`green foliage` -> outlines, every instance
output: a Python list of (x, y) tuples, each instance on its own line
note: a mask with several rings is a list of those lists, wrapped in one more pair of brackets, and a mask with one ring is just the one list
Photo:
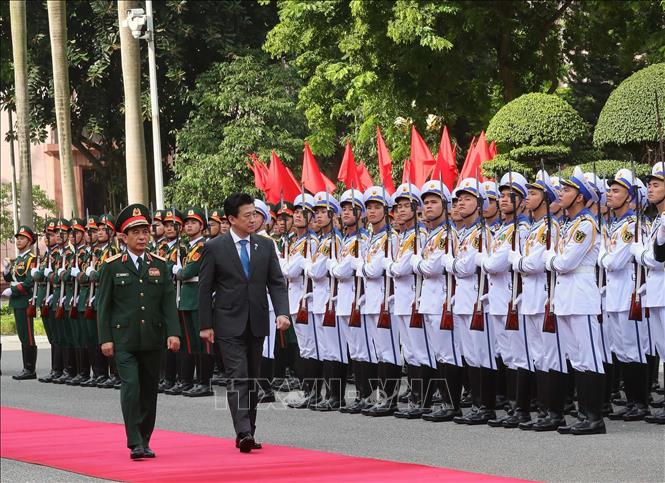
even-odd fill
[(540, 146), (524, 146), (513, 149), (510, 152), (510, 157), (517, 161), (527, 161), (535, 159), (541, 159), (549, 161), (555, 161), (567, 158), (571, 153), (571, 148), (566, 146), (558, 145), (542, 145)]
[(168, 187), (167, 197), (178, 206), (193, 204), (213, 206), (221, 206), (227, 195), (235, 191), (248, 190), (252, 185), (253, 175), (245, 163), (252, 152), (267, 162), (273, 147), (285, 163), (302, 160), (302, 148), (306, 132), (303, 113), (295, 107), (295, 95), (301, 84), (293, 67), (280, 63), (271, 63), (263, 53), (234, 57), (231, 61), (216, 64), (199, 78), (195, 89), (190, 93), (194, 107), (190, 119), (178, 134), (178, 149), (173, 167), (176, 182)]
[(636, 144), (649, 143), (655, 144), (658, 138), (655, 96), (659, 95), (659, 112), (662, 123), (665, 118), (665, 63), (659, 63), (638, 71), (624, 81), (612, 92), (601, 112), (595, 130), (593, 139), (594, 145), (598, 147), (617, 146), (628, 146)]
[[(619, 169), (625, 168), (630, 165), (628, 160), (598, 160), (594, 162), (597, 176), (606, 179), (613, 179)], [(635, 168), (636, 174), (639, 178), (651, 173), (651, 166), (645, 163), (636, 163)], [(579, 165), (583, 172), (593, 172), (594, 166), (593, 162), (583, 164)], [(574, 166), (569, 166), (564, 168), (561, 172), (564, 177), (572, 175)]]
[(494, 159), (491, 160), (482, 164), (482, 176), (492, 178), (499, 180), (502, 175), (510, 170), (521, 173), (528, 179), (534, 175), (539, 168), (535, 168), (527, 164), (514, 160), (505, 154), (497, 154)]
[(507, 104), (498, 111), (490, 122), (487, 131), (487, 140), (495, 140), (499, 146), (506, 146), (512, 148), (522, 146), (558, 145), (569, 146), (582, 142), (588, 134), (588, 128), (577, 112), (567, 103), (557, 96), (539, 93), (532, 93), (523, 95)]
[[(4, 243), (14, 238), (11, 184), (3, 182), (0, 186), (0, 207), (2, 214), (0, 225), (0, 243)], [(37, 185), (33, 185), (34, 224), (35, 232), (41, 232), (44, 228), (44, 223), (46, 218), (54, 217), (57, 211), (57, 207), (55, 201), (49, 199), (46, 193)], [(19, 213), (20, 211), (20, 184), (17, 187), (17, 202), (19, 202)]]

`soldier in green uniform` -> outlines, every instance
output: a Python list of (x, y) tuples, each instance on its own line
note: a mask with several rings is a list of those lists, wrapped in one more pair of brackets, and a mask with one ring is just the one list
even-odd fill
[(221, 226), (225, 217), (222, 210), (218, 209), (213, 209), (210, 213), (208, 219), (208, 239), (212, 239), (221, 234)]
[(165, 210), (156, 210), (153, 215), (151, 229), (151, 235), (152, 239), (148, 246), (148, 252), (164, 256), (159, 251), (162, 246), (166, 243), (165, 231), (163, 223), (163, 219), (165, 214)]
[(108, 357), (114, 356), (121, 380), (121, 404), (127, 439), (131, 459), (152, 458), (156, 454), (148, 447), (155, 423), (160, 365), (164, 346), (173, 352), (179, 349), (180, 339), (174, 290), (165, 260), (146, 251), (149, 240), (150, 213), (146, 207), (140, 204), (132, 204), (122, 210), (117, 219), (118, 230), (125, 234), (126, 252), (108, 258), (102, 271), (97, 300), (99, 339), (102, 351)]
[[(200, 327), (198, 313), (198, 284), (201, 261), (201, 253), (205, 244), (203, 233), (204, 228), (207, 224), (205, 213), (199, 208), (192, 207), (185, 210), (184, 225), (184, 230), (189, 240), (186, 257), (179, 263), (173, 266), (172, 271), (177, 281), (181, 285), (178, 303), (183, 340), (181, 351), (182, 364), (181, 369), (181, 377), (183, 385), (182, 394), (191, 397), (200, 397), (213, 395), (210, 385), (214, 364), (212, 344), (199, 338)], [(191, 388), (193, 377), (195, 357), (198, 368), (198, 383)]]
[(56, 256), (56, 262), (53, 273), (51, 274), (52, 292), (50, 300), (49, 311), (57, 337), (57, 343), (61, 346), (64, 370), (61, 377), (53, 380), (53, 384), (64, 384), (76, 377), (76, 362), (73, 344), (73, 336), (68, 315), (67, 286), (66, 273), (73, 259), (73, 251), (68, 243), (71, 225), (68, 219), (58, 218), (57, 225), (58, 249)]
[(50, 301), (53, 295), (53, 271), (59, 261), (58, 226), (58, 219), (48, 219), (45, 223), (45, 237), (47, 249), (40, 262), (38, 267), (31, 272), (33, 279), (38, 287), (35, 305), (40, 307), (40, 314), (51, 349), (51, 369), (50, 373), (39, 378), (39, 382), (49, 383), (61, 377), (63, 372), (63, 352), (59, 342), (57, 330), (54, 324), (53, 314), (50, 308)]
[(33, 318), (28, 316), (26, 310), (32, 296), (34, 282), (31, 274), (31, 270), (37, 262), (36, 258), (30, 249), (37, 239), (29, 226), (20, 226), (15, 236), (15, 242), (19, 253), (11, 264), (8, 260), (4, 260), (3, 274), (5, 281), (10, 282), (10, 287), (3, 292), (3, 296), (9, 297), (9, 307), (13, 309), (16, 326), (22, 350), (23, 370), (18, 374), (12, 377), (16, 380), (36, 379), (35, 367), (37, 356), (37, 348), (34, 336)]

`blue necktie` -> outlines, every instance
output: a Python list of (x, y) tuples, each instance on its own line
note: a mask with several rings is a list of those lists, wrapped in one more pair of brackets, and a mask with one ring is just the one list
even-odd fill
[(241, 247), (240, 256), (241, 262), (247, 278), (249, 278), (250, 268), (250, 264), (249, 255), (247, 250), (248, 240), (240, 240), (239, 242)]

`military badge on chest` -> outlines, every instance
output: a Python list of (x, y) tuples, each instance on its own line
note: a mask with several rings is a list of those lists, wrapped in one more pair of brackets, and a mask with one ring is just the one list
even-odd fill
[(148, 273), (149, 276), (154, 277), (159, 277), (161, 273), (159, 268), (155, 267), (150, 267)]

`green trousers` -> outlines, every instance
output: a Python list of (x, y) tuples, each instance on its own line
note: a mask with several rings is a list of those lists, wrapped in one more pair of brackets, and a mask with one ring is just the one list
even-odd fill
[(27, 317), (26, 310), (24, 307), (19, 309), (14, 309), (14, 315), (17, 331), (21, 344), (23, 345), (36, 346), (34, 335), (34, 319)]
[(159, 378), (162, 350), (154, 351), (139, 351), (133, 352), (115, 351), (115, 361), (118, 373), (121, 380), (121, 404), (127, 439), (127, 447), (131, 449), (138, 445), (148, 446), (155, 425)]

